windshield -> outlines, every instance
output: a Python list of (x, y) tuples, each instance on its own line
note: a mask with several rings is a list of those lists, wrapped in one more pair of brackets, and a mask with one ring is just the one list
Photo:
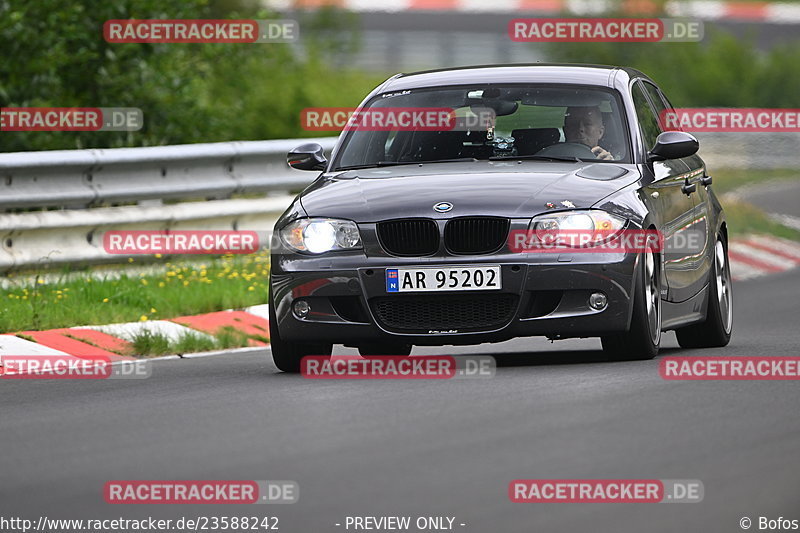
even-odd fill
[(482, 85), (417, 89), (378, 95), (366, 104), (351, 121), (343, 144), (331, 170), (436, 162), (513, 159), (539, 159), (553, 161), (608, 161), (629, 162), (629, 145), (623, 124), (618, 97), (614, 91), (570, 85)]

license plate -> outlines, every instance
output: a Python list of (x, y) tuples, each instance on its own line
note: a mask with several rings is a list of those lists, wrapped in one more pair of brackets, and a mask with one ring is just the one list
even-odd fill
[(483, 266), (477, 267), (465, 266), (463, 267), (434, 267), (386, 269), (386, 292), (426, 292), (449, 291), (501, 290), (500, 266)]

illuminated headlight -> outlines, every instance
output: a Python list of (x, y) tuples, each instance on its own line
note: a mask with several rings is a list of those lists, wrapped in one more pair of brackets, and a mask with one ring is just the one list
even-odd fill
[(530, 229), (533, 237), (542, 242), (556, 242), (568, 246), (590, 246), (608, 241), (620, 232), (626, 224), (626, 219), (611, 214), (600, 210), (575, 210), (536, 216), (532, 219)]
[(322, 218), (301, 218), (290, 223), (280, 230), (281, 238), (288, 246), (297, 251), (319, 254), (330, 251), (360, 249), (362, 245), (357, 225), (353, 221)]

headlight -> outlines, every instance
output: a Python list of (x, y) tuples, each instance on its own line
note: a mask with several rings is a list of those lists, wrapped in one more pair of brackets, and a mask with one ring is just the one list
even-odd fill
[(322, 218), (301, 218), (290, 223), (280, 230), (281, 237), (285, 244), (297, 251), (319, 254), (330, 251), (360, 249), (362, 245), (357, 225), (353, 221)]
[(530, 223), (530, 237), (542, 242), (557, 243), (568, 246), (590, 246), (608, 241), (621, 231), (626, 223), (625, 219), (600, 210), (575, 210), (535, 216)]

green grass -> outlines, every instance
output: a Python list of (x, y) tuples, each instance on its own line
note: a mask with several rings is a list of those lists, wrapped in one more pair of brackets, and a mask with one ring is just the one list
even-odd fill
[(229, 326), (223, 328), (215, 334), (216, 340), (216, 349), (227, 349), (248, 346), (250, 339), (259, 340), (263, 342), (269, 342), (266, 337), (259, 335), (249, 335)]
[(25, 275), (9, 275), (7, 288), (0, 290), (0, 332), (49, 329), (75, 326), (151, 320), (198, 314), (267, 303), (269, 263), (268, 251), (256, 254), (218, 257), (176, 262), (164, 262), (162, 271), (157, 273), (124, 273), (115, 278), (109, 276), (98, 278), (90, 271), (79, 273), (64, 271), (60, 277), (44, 279)]
[(800, 232), (796, 230), (785, 226), (769, 218), (767, 214), (760, 208), (741, 199), (733, 197), (729, 194), (742, 187), (774, 180), (800, 180), (800, 172), (792, 169), (720, 169), (712, 173), (714, 179), (712, 187), (719, 198), (725, 211), (728, 222), (729, 236), (738, 237), (753, 233), (762, 233), (800, 241)]
[(135, 336), (132, 342), (132, 352), (124, 355), (131, 355), (141, 357), (193, 353), (250, 346), (249, 341), (257, 336), (251, 336), (232, 328), (225, 328), (213, 336), (197, 333), (188, 333), (182, 336), (176, 341), (172, 341), (167, 337), (161, 334), (144, 331)]
[[(143, 331), (135, 336), (132, 342), (132, 348), (135, 355), (151, 355), (156, 356), (174, 353), (170, 351), (170, 342), (168, 338), (160, 334)], [(187, 335), (187, 337), (195, 337), (195, 335)]]
[(713, 189), (719, 195), (731, 192), (735, 189), (744, 186), (774, 180), (796, 180), (800, 179), (800, 171), (792, 169), (719, 169), (710, 173), (713, 177)]
[(722, 201), (728, 224), (729, 236), (734, 238), (754, 233), (768, 234), (793, 240), (800, 241), (800, 232), (772, 220), (760, 209), (746, 202), (732, 200)]

